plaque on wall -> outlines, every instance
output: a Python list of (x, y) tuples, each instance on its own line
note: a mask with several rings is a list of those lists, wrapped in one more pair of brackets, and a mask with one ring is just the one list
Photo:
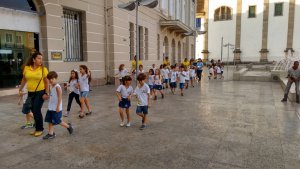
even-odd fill
[(62, 52), (51, 52), (51, 59), (54, 60), (62, 60)]

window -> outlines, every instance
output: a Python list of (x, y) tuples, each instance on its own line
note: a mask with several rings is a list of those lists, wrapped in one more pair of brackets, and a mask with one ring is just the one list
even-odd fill
[(144, 36), (143, 27), (141, 26), (139, 26), (139, 58), (140, 60), (144, 60)]
[(7, 33), (6, 36), (6, 43), (12, 43), (13, 42), (12, 37), (14, 35)]
[(256, 6), (249, 6), (249, 9), (248, 18), (256, 18)]
[(215, 10), (214, 17), (214, 21), (218, 21), (231, 20), (232, 18), (232, 10), (231, 8), (226, 6), (221, 6), (223, 7), (220, 7)]
[(149, 60), (149, 35), (148, 28), (145, 28), (145, 60)]
[(160, 60), (160, 34), (157, 34), (157, 60)]
[(81, 21), (81, 13), (79, 12), (67, 9), (64, 9), (63, 12), (64, 20), (65, 40), (66, 56), (65, 61), (82, 61), (82, 39), (81, 34), (82, 36)]
[(19, 48), (23, 48), (23, 44), (22, 37), (21, 35), (16, 35), (16, 47)]
[(130, 31), (129, 29), (130, 33), (130, 38), (129, 36), (130, 42), (130, 60), (133, 60), (134, 56), (134, 40), (135, 42), (134, 37), (134, 24), (132, 23), (128, 24), (130, 25)]
[(283, 16), (283, 3), (275, 3), (275, 8), (274, 15), (277, 16)]

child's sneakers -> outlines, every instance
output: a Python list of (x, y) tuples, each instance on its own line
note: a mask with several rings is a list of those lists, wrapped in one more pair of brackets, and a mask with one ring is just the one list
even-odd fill
[(69, 127), (70, 128), (67, 128), (68, 131), (70, 135), (71, 134), (73, 133), (73, 128), (71, 123), (68, 123)]
[(125, 123), (124, 125), (124, 122), (121, 122), (120, 125), (120, 127), (124, 127)]
[(131, 125), (131, 123), (129, 121), (126, 125), (126, 127), (130, 127)]
[(143, 124), (140, 128), (140, 130), (142, 130), (146, 129), (146, 125)]
[(21, 126), (21, 129), (33, 128), (34, 126), (34, 124), (30, 122), (28, 123), (24, 124), (26, 125)]
[(54, 132), (52, 135), (48, 133), (48, 134), (43, 137), (43, 140), (54, 139), (56, 136)]

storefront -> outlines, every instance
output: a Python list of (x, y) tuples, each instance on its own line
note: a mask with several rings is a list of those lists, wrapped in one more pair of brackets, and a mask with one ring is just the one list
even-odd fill
[(39, 50), (39, 41), (40, 23), (39, 18), (34, 7), (29, 1), (25, 0), (0, 0), (0, 15), (1, 19), (6, 22), (0, 23), (0, 90), (2, 89), (13, 88), (20, 84), (20, 81), (22, 77), (22, 66), (33, 51)]
[(37, 34), (29, 32), (25, 32), (5, 30), (0, 30), (0, 88), (9, 88), (17, 86), (20, 82), (22, 75), (22, 66), (33, 51), (37, 50), (36, 48), (35, 41)]

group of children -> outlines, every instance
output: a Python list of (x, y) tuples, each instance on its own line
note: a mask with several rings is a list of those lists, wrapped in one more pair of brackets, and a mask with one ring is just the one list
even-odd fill
[(208, 75), (209, 81), (211, 78), (216, 79), (224, 79), (223, 73), (224, 71), (224, 65), (223, 63), (217, 64), (214, 63), (208, 66), (209, 76)]
[[(92, 112), (88, 97), (90, 89), (91, 73), (89, 69), (84, 65), (79, 65), (79, 73), (75, 70), (71, 70), (70, 78), (67, 85), (63, 86), (67, 89), (69, 89), (69, 93), (67, 110), (63, 116), (68, 117), (70, 113), (71, 107), (72, 102), (74, 98), (80, 107), (80, 111), (79, 118), (84, 118), (85, 115), (91, 115)], [(67, 123), (62, 120), (62, 91), (61, 87), (58, 83), (58, 74), (54, 71), (50, 71), (47, 76), (50, 85), (48, 86), (50, 90), (49, 97), (48, 110), (45, 117), (45, 120), (48, 124), (48, 134), (43, 137), (43, 139), (51, 139), (55, 138), (54, 127), (56, 125), (60, 125), (66, 128), (71, 135), (73, 132), (73, 128), (71, 123)], [(25, 86), (21, 94), (20, 92), (20, 96), (19, 105), (23, 99), (23, 103), (22, 113), (26, 115), (26, 121), (25, 125), (21, 127), (23, 129), (28, 128), (32, 128), (34, 125), (33, 118), (33, 114), (30, 107), (25, 104), (28, 95)], [(88, 112), (84, 113), (85, 104), (86, 105)]]
[(115, 75), (118, 76), (120, 81), (120, 85), (117, 89), (116, 92), (119, 102), (119, 112), (121, 120), (120, 126), (122, 127), (125, 126), (124, 117), (124, 111), (126, 112), (127, 120), (126, 127), (130, 127), (131, 125), (130, 109), (131, 105), (131, 99), (134, 95), (137, 99), (137, 106), (136, 111), (137, 115), (142, 118), (142, 124), (139, 129), (144, 130), (146, 127), (148, 112), (150, 105), (150, 100), (154, 95), (154, 100), (157, 100), (158, 93), (160, 93), (163, 100), (165, 96), (164, 89), (170, 88), (172, 94), (175, 94), (177, 87), (179, 83), (180, 92), (181, 96), (184, 96), (184, 89), (188, 89), (190, 83), (193, 88), (196, 76), (195, 67), (192, 65), (187, 67), (183, 65), (178, 66), (176, 65), (172, 65), (169, 67), (165, 64), (161, 65), (160, 68), (156, 68), (154, 63), (146, 75), (142, 65), (139, 65), (139, 68), (137, 78), (136, 78), (138, 82), (135, 91), (131, 85), (132, 80), (131, 75), (135, 73), (134, 69), (131, 73), (125, 69), (125, 65), (121, 64), (119, 67), (119, 72)]

